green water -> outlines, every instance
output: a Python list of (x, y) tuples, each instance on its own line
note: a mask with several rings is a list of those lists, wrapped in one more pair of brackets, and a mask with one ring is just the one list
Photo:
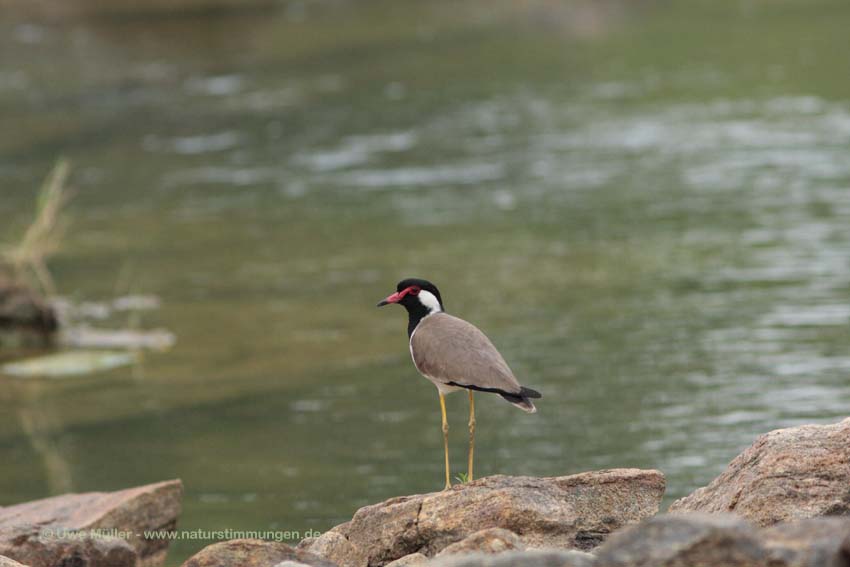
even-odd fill
[[(158, 295), (163, 305), (141, 315), (141, 327), (170, 329), (178, 338), (171, 352), (147, 354), (139, 366), (69, 380), (29, 381), (0, 377), (0, 505), (67, 491), (109, 490), (176, 477), (186, 482), (184, 529), (321, 531), (349, 518), (357, 507), (389, 497), (442, 488), (442, 447), (436, 391), (411, 366), (401, 308), (373, 308), (405, 276), (427, 277), (439, 285), (449, 311), (476, 323), (490, 335), (524, 383), (544, 393), (537, 415), (527, 415), (499, 400), (479, 395), (477, 474), (561, 475), (607, 467), (659, 467), (668, 477), (668, 501), (706, 483), (758, 434), (776, 427), (844, 418), (850, 401), (850, 71), (847, 62), (850, 3), (841, 1), (643, 2), (428, 2), (363, 0), (183, 14), (88, 12), (53, 21), (8, 12), (0, 18), (0, 240), (13, 241), (30, 220), (37, 186), (60, 154), (73, 161), (71, 219), (60, 254), (50, 264), (61, 292), (75, 301), (101, 301), (132, 292)], [(453, 469), (464, 471), (466, 399), (449, 399)], [(175, 542), (169, 563), (175, 564), (210, 541)], [(124, 326), (118, 315), (100, 325)]]

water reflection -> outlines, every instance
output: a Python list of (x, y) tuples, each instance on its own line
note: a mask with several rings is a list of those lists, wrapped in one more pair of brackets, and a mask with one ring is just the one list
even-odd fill
[(64, 425), (51, 400), (42, 394), (52, 386), (48, 383), (15, 383), (12, 387), (14, 404), (17, 408), (17, 415), (21, 431), (27, 440), (32, 451), (36, 456), (46, 483), (47, 495), (55, 495), (75, 491), (72, 473), (72, 468), (68, 455), (67, 447), (63, 447), (62, 436)]
[[(848, 404), (848, 306), (850, 80), (833, 55), (847, 34), (841, 18), (807, 18), (754, 4), (750, 17), (709, 3), (516, 2), (453, 4), (361, 2), (288, 4), (276, 10), (137, 19), (79, 15), (71, 26), (4, 19), (0, 52), (16, 56), (0, 73), (0, 106), (12, 135), (0, 138), (0, 211), (11, 223), (32, 204), (31, 187), (59, 152), (71, 154), (77, 166), (73, 229), (54, 267), (61, 288), (91, 302), (114, 296), (114, 266), (132, 260), (138, 288), (162, 299), (145, 328), (167, 328), (180, 338), (171, 352), (146, 356), (143, 374), (116, 371), (61, 386), (0, 381), (1, 445), (10, 458), (0, 482), (2, 504), (42, 496), (59, 489), (100, 490), (180, 476), (188, 488), (183, 527), (211, 529), (325, 529), (361, 505), (394, 495), (434, 489), (442, 467), (436, 395), (409, 367), (402, 319), (375, 315), (374, 297), (405, 275), (425, 275), (445, 288), (448, 309), (486, 329), (519, 375), (546, 394), (535, 417), (483, 400), (479, 415), (481, 473), (557, 475), (594, 468), (629, 466), (661, 468), (668, 476), (668, 499), (706, 482), (758, 434), (774, 427), (842, 418)], [(796, 47), (800, 26), (813, 33), (809, 56)], [(182, 542), (172, 559), (175, 564), (195, 548)], [(463, 415), (463, 400), (449, 399), (451, 416)], [(827, 9), (817, 1), (798, 9), (807, 14)]]

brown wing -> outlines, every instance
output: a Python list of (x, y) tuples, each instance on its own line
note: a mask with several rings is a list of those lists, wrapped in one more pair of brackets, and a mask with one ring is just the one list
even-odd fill
[(522, 388), (503, 358), (486, 335), (475, 326), (459, 318), (443, 313), (436, 313), (423, 319), (416, 328), (410, 342), (413, 361), (419, 371), (432, 379), (448, 384), (495, 392), (503, 392), (511, 394), (520, 394)]

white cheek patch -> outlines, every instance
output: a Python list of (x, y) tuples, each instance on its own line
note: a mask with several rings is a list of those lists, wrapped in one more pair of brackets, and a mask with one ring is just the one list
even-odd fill
[(430, 313), (440, 312), (442, 309), (440, 303), (435, 295), (430, 292), (425, 290), (421, 290), (417, 296), (421, 304), (427, 308)]

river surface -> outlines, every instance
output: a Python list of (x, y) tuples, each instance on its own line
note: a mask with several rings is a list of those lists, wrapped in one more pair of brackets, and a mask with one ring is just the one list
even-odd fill
[[(38, 186), (59, 155), (71, 159), (74, 195), (60, 252), (50, 263), (60, 293), (76, 302), (98, 302), (129, 294), (157, 295), (161, 307), (141, 313), (137, 326), (170, 329), (178, 343), (168, 352), (147, 353), (137, 366), (62, 380), (0, 378), (0, 506), (66, 491), (109, 490), (178, 477), (187, 484), (182, 529), (324, 531), (369, 502), (442, 488), (442, 442), (437, 394), (409, 361), (403, 309), (373, 307), (404, 276), (428, 277), (439, 285), (449, 312), (474, 322), (488, 333), (523, 382), (545, 394), (533, 416), (489, 396), (478, 396), (477, 473), (554, 476), (610, 467), (657, 467), (668, 476), (667, 502), (706, 483), (759, 434), (778, 427), (839, 420), (850, 407), (850, 34), (850, 3), (839, 1), (554, 2), (366, 0), (359, 2), (292, 2), (269, 8), (197, 10), (182, 14), (83, 11), (52, 20), (7, 13), (0, 20), (0, 240), (15, 241), (30, 219)], [(448, 398), (454, 473), (464, 471), (467, 410), (465, 395)], [(176, 541), (169, 562), (175, 565), (210, 540)], [(126, 315), (114, 314), (100, 326), (126, 327)]]

